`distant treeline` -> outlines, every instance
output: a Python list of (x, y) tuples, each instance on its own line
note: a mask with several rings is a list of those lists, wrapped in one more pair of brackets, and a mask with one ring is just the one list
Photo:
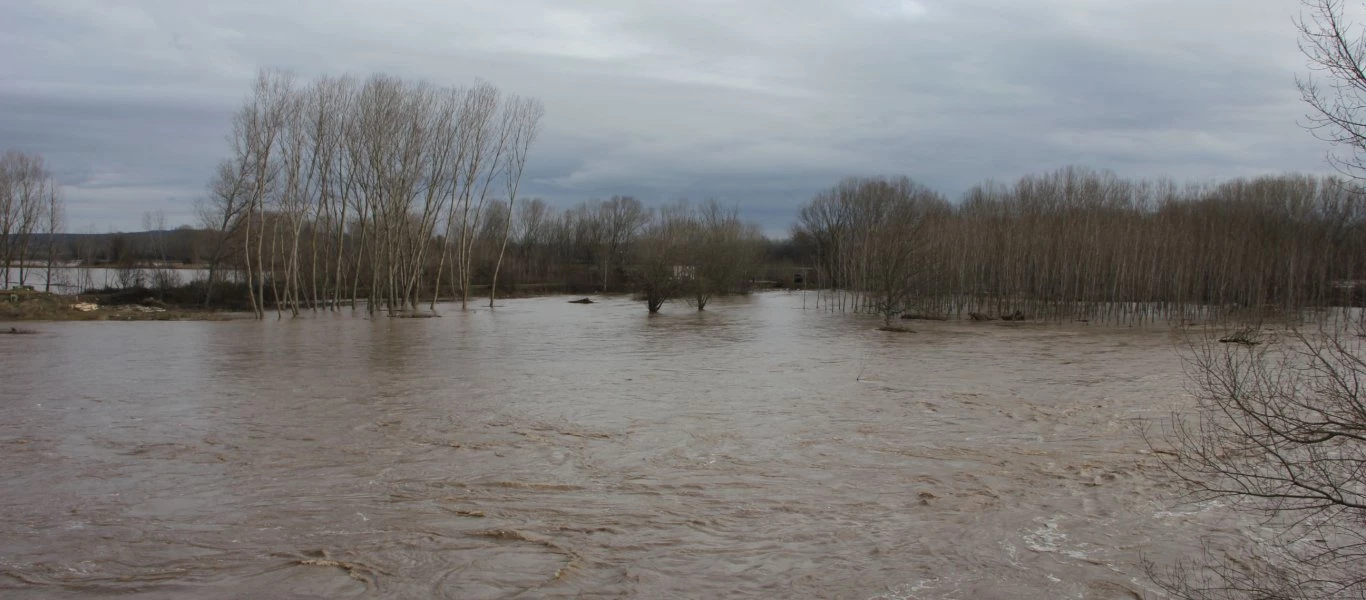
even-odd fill
[(1073, 166), (1049, 174), (1024, 177), (1012, 185), (984, 184), (969, 191), (957, 205), (908, 180), (850, 179), (823, 193), (800, 211), (793, 238), (819, 274), (818, 286), (842, 291), (827, 297), (831, 307), (893, 315), (908, 311), (945, 316), (992, 318), (1003, 315), (1052, 320), (1100, 320), (1112, 322), (1224, 318), (1251, 319), (1298, 316), (1303, 309), (1360, 305), (1366, 259), (1366, 212), (1359, 185), (1335, 178), (1288, 175), (1183, 187), (1168, 181), (1137, 181)]
[[(1299, 316), (1305, 309), (1360, 306), (1366, 297), (1366, 210), (1359, 186), (1337, 178), (1285, 175), (1186, 187), (1167, 181), (1137, 181), (1078, 167), (1023, 178), (1011, 185), (983, 183), (955, 203), (908, 179), (849, 179), (822, 193), (800, 209), (789, 240), (766, 240), (733, 209), (711, 202), (648, 207), (630, 196), (584, 202), (562, 211), (538, 199), (486, 203), (462, 230), (425, 237), (412, 297), (430, 301), (463, 297), (467, 287), (486, 295), (502, 265), (497, 285), (503, 294), (533, 291), (637, 293), (656, 311), (667, 298), (683, 298), (702, 309), (711, 297), (743, 290), (757, 280), (821, 291), (818, 302), (823, 308), (880, 313), (889, 320), (907, 312), (934, 318), (1022, 316), (1043, 321), (1086, 320), (1119, 323), (1222, 319), (1252, 320)], [(267, 241), (253, 257), (256, 296), (283, 310), (353, 306), (382, 308), (368, 287), (375, 279), (359, 217), (340, 228), (326, 220), (292, 218), (271, 210), (252, 217), (257, 234), (247, 238), (245, 210), (220, 229), (186, 227), (135, 233), (34, 235), (29, 255), (110, 267), (178, 263), (209, 266), (234, 282), (232, 306), (247, 306), (248, 240)], [(270, 290), (294, 276), (292, 297)], [(200, 284), (199, 293), (212, 305), (214, 288)], [(462, 247), (466, 257), (440, 255)], [(461, 263), (469, 276), (450, 276)]]

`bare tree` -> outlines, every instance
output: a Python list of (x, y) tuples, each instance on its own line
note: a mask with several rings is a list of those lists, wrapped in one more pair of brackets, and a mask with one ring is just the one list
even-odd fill
[(1194, 344), (1185, 362), (1196, 404), (1193, 415), (1176, 415), (1165, 439), (1154, 447), (1173, 473), (1188, 485), (1197, 500), (1223, 499), (1243, 509), (1260, 513), (1281, 533), (1255, 556), (1234, 561), (1206, 556), (1207, 562), (1182, 564), (1158, 579), (1179, 598), (1321, 599), (1366, 597), (1366, 387), (1366, 351), (1360, 337), (1332, 328), (1314, 333), (1293, 333), (1282, 343), (1247, 345), (1218, 344), (1212, 336)]
[(938, 194), (905, 178), (892, 181), (870, 181), (863, 184), (861, 194), (866, 197), (869, 217), (867, 234), (860, 243), (868, 245), (864, 251), (868, 300), (872, 311), (883, 316), (885, 328), (891, 328), (894, 320), (905, 311), (909, 302), (925, 285), (929, 243), (926, 239), (931, 220), (940, 214), (948, 212), (948, 205)]
[(263, 317), (265, 308), (265, 290), (268, 283), (265, 256), (265, 245), (267, 220), (266, 209), (267, 198), (276, 191), (279, 170), (278, 147), (283, 130), (294, 79), (287, 73), (263, 70), (258, 75), (248, 100), (234, 117), (232, 141), (234, 153), (233, 160), (243, 165), (251, 183), (246, 200), (244, 259), (246, 263), (245, 274), (252, 308), (258, 319)]
[[(629, 196), (616, 196), (597, 206), (593, 216), (599, 232), (602, 290), (608, 291), (613, 264), (619, 265), (623, 263), (627, 251), (639, 232), (649, 222), (650, 214), (638, 200)], [(669, 225), (672, 229), (668, 233), (672, 236), (679, 235), (680, 220), (685, 216), (679, 213)], [(673, 249), (671, 255), (676, 254), (677, 250)]]
[(141, 254), (151, 260), (152, 286), (160, 299), (164, 299), (165, 294), (169, 289), (179, 285), (179, 279), (175, 271), (168, 266), (166, 234), (166, 224), (164, 211), (159, 209), (155, 211), (145, 211), (142, 220), (143, 229), (146, 233), (143, 239), (146, 245)]
[(46, 267), (44, 291), (51, 292), (56, 271), (54, 271), (58, 250), (56, 236), (63, 231), (65, 224), (65, 207), (60, 190), (54, 182), (47, 186), (46, 194), (47, 198), (45, 210), (44, 232), (47, 237), (47, 248)]
[(237, 250), (235, 246), (241, 242), (235, 238), (245, 222), (243, 218), (249, 186), (248, 174), (244, 171), (247, 165), (226, 159), (220, 163), (214, 179), (210, 182), (207, 200), (201, 203), (198, 210), (201, 226), (212, 233), (212, 245), (208, 258), (203, 304), (207, 307), (212, 303), (214, 287), (221, 274), (222, 263)]
[(657, 218), (650, 219), (647, 212), (640, 217), (647, 222), (635, 243), (635, 261), (633, 273), (637, 288), (646, 304), (648, 312), (652, 314), (659, 312), (664, 303), (683, 293), (683, 281), (691, 276), (682, 258), (687, 248), (692, 222), (687, 203), (680, 203), (676, 205), (662, 208)]
[(514, 220), (511, 216), (531, 145), (537, 134), (540, 120), (545, 110), (538, 100), (530, 99), (511, 98), (504, 109), (504, 118), (509, 122), (504, 126), (511, 131), (510, 137), (507, 164), (504, 170), (506, 188), (508, 195), (508, 216), (494, 269), (490, 289), (490, 308), (494, 305), (497, 289), (498, 279), (512, 226)]
[(679, 263), (688, 265), (689, 275), (683, 283), (688, 293), (688, 299), (699, 311), (704, 310), (713, 296), (730, 294), (740, 290), (742, 281), (755, 270), (760, 260), (760, 244), (763, 239), (756, 224), (743, 222), (737, 208), (724, 209), (715, 199), (703, 203), (691, 214), (689, 232), (690, 239), (685, 253)]
[(1366, 175), (1366, 39), (1357, 29), (1357, 25), (1345, 16), (1343, 0), (1303, 0), (1307, 13), (1296, 21), (1301, 34), (1300, 49), (1309, 61), (1311, 74), (1297, 80), (1303, 100), (1310, 106), (1307, 126), (1317, 137), (1345, 148), (1346, 155), (1329, 155), (1329, 161), (1343, 173), (1359, 179)]
[(59, 208), (57, 184), (41, 155), (24, 153), (16, 150), (10, 150), (0, 157), (0, 278), (7, 289), (12, 282), (11, 269), (17, 269), (17, 284), (25, 285), (32, 255), (34, 234), (42, 232), (45, 225), (51, 225), (52, 212)]
[(549, 207), (543, 199), (534, 198), (529, 201), (523, 202), (518, 208), (514, 234), (516, 238), (516, 258), (523, 271), (523, 276), (544, 276), (542, 267), (545, 262), (543, 246), (548, 242), (549, 233), (554, 219)]

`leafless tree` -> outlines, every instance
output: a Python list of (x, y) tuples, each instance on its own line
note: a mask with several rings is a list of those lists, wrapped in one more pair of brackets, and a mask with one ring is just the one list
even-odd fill
[(683, 291), (683, 281), (692, 275), (680, 259), (685, 253), (692, 225), (688, 207), (685, 202), (671, 206), (663, 207), (656, 218), (651, 219), (649, 213), (641, 213), (638, 218), (646, 224), (634, 243), (635, 255), (633, 274), (638, 292), (647, 305), (648, 312), (652, 314), (659, 312), (664, 303), (680, 295)]
[(1303, 100), (1310, 106), (1307, 127), (1319, 137), (1345, 149), (1346, 155), (1329, 155), (1330, 162), (1345, 174), (1358, 178), (1366, 176), (1366, 116), (1366, 39), (1345, 12), (1345, 0), (1303, 0), (1306, 11), (1296, 22), (1301, 34), (1300, 47), (1309, 62), (1311, 74), (1297, 81)]
[(11, 269), (17, 270), (17, 283), (25, 286), (34, 251), (34, 236), (53, 224), (52, 220), (61, 207), (58, 185), (41, 155), (24, 153), (17, 150), (10, 150), (0, 157), (0, 274), (6, 289), (13, 283)]
[(699, 310), (704, 310), (713, 296), (730, 294), (740, 290), (742, 281), (753, 273), (759, 264), (762, 238), (757, 225), (741, 220), (738, 208), (725, 209), (713, 198), (701, 204), (689, 215), (687, 248), (678, 260), (678, 264), (688, 266), (687, 279), (682, 282), (687, 292), (689, 302)]
[(247, 174), (244, 170), (246, 165), (226, 159), (220, 163), (214, 179), (209, 184), (208, 197), (199, 205), (198, 210), (201, 227), (212, 233), (212, 244), (207, 263), (207, 271), (203, 304), (207, 307), (212, 303), (214, 287), (220, 277), (223, 262), (240, 250), (241, 241), (238, 236), (245, 222), (243, 218), (249, 185)]
[(508, 216), (493, 273), (489, 300), (491, 308), (494, 304), (497, 291), (498, 280), (513, 222), (512, 214), (531, 145), (535, 139), (544, 109), (538, 100), (513, 98), (508, 103), (504, 109), (504, 119), (508, 122), (503, 126), (511, 131), (510, 136), (507, 164), (504, 169), (505, 185), (508, 195)]
[(1181, 564), (1158, 578), (1178, 598), (1316, 599), (1366, 597), (1366, 388), (1366, 350), (1360, 337), (1331, 325), (1314, 333), (1293, 333), (1279, 343), (1254, 346), (1217, 343), (1213, 335), (1193, 344), (1186, 365), (1195, 401), (1194, 413), (1174, 415), (1170, 431), (1153, 445), (1173, 473), (1188, 485), (1196, 500), (1225, 499), (1240, 508), (1262, 514), (1268, 524), (1279, 528), (1280, 534), (1256, 555), (1234, 561), (1206, 556), (1207, 562)]
[(253, 311), (259, 319), (265, 314), (265, 291), (268, 284), (265, 256), (266, 229), (268, 222), (266, 212), (268, 197), (277, 192), (277, 176), (280, 170), (278, 148), (285, 124), (286, 115), (293, 86), (293, 77), (286, 73), (274, 71), (261, 71), (254, 82), (252, 92), (244, 106), (234, 115), (232, 140), (234, 153), (233, 160), (242, 165), (251, 183), (246, 200), (246, 211), (244, 229), (244, 269)]
[[(629, 196), (614, 196), (609, 200), (598, 205), (591, 216), (592, 229), (598, 233), (597, 239), (600, 245), (599, 253), (601, 264), (602, 290), (608, 291), (613, 267), (625, 263), (626, 255), (640, 230), (649, 222), (650, 214), (638, 200)], [(668, 236), (680, 235), (680, 231), (682, 215), (675, 215), (674, 221), (669, 222)], [(669, 244), (677, 241), (670, 237)], [(655, 233), (664, 233), (662, 229)], [(586, 224), (590, 221), (582, 221)]]
[(903, 178), (874, 193), (886, 195), (886, 205), (879, 220), (874, 223), (867, 239), (869, 301), (873, 310), (884, 317), (884, 327), (891, 328), (894, 320), (902, 314), (916, 295), (926, 292), (926, 273), (930, 244), (927, 234), (938, 218), (949, 212), (948, 205), (938, 194)]
[(60, 189), (54, 182), (47, 186), (46, 194), (47, 200), (44, 215), (43, 231), (47, 237), (46, 267), (44, 291), (51, 292), (57, 272), (54, 268), (57, 262), (58, 246), (56, 242), (56, 236), (64, 231), (65, 223), (65, 208)]
[(142, 218), (143, 230), (146, 232), (143, 239), (146, 245), (142, 250), (141, 255), (151, 260), (151, 286), (163, 300), (168, 290), (179, 285), (179, 280), (176, 271), (168, 266), (165, 212), (159, 209), (155, 211), (145, 211)]

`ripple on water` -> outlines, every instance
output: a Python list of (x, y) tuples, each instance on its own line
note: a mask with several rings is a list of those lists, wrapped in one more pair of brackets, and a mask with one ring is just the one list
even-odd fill
[[(293, 321), (196, 323), (56, 323), (0, 346), (5, 393), (23, 402), (0, 402), (0, 465), (8, 480), (0, 490), (0, 596), (81, 597), (116, 594), (139, 598), (276, 596), (489, 598), (560, 597), (1125, 598), (1141, 590), (1141, 556), (1196, 556), (1205, 533), (1233, 549), (1250, 523), (1231, 523), (1222, 510), (1174, 508), (1171, 483), (1149, 453), (1133, 424), (1165, 415), (1185, 402), (1171, 336), (1164, 331), (925, 321), (912, 336), (877, 333), (877, 319), (802, 309), (800, 294), (770, 293), (712, 303), (703, 313), (675, 304), (653, 318), (626, 297), (580, 306), (555, 298), (504, 301), (495, 311), (442, 307), (442, 319), (396, 320), (322, 314)], [(79, 377), (54, 374), (54, 365), (79, 365)]]

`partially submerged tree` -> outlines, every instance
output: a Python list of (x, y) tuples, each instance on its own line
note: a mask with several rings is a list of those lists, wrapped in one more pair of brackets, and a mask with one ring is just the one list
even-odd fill
[(507, 122), (504, 126), (511, 130), (507, 163), (504, 169), (505, 185), (508, 200), (506, 221), (491, 281), (489, 304), (493, 308), (496, 296), (499, 276), (514, 222), (513, 213), (519, 187), (525, 168), (530, 147), (537, 135), (540, 121), (544, 113), (543, 105), (539, 101), (532, 99), (513, 100), (505, 111), (504, 118)]
[(948, 205), (938, 194), (924, 187), (903, 179), (887, 185), (875, 184), (871, 193), (882, 196), (884, 203), (864, 242), (870, 247), (866, 250), (869, 300), (874, 311), (884, 318), (884, 327), (890, 328), (916, 295), (926, 293), (925, 286), (930, 244), (928, 233), (936, 218), (948, 211)]
[(665, 302), (679, 296), (683, 291), (683, 280), (691, 276), (686, 265), (679, 262), (686, 248), (691, 225), (686, 204), (661, 208), (657, 218), (650, 220), (637, 240), (633, 273), (636, 287), (646, 304), (649, 314), (657, 313)]
[(678, 264), (685, 265), (688, 277), (682, 282), (691, 303), (699, 310), (704, 310), (712, 297), (735, 293), (740, 290), (742, 283), (758, 266), (763, 238), (755, 224), (742, 221), (737, 208), (724, 209), (716, 200), (708, 200), (687, 215), (686, 229), (688, 240)]

